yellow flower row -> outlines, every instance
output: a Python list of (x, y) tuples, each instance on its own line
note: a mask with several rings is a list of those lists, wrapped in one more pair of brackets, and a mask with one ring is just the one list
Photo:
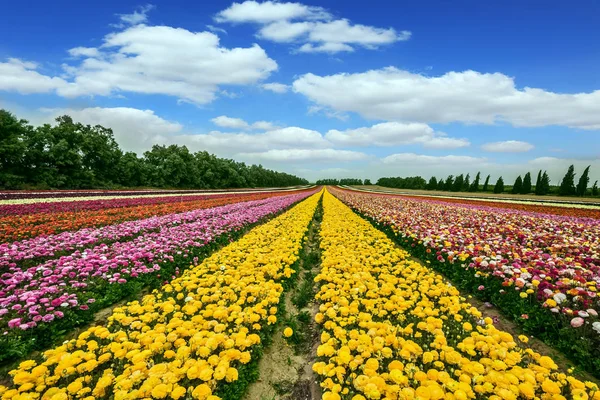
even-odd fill
[(42, 362), (26, 361), (10, 372), (13, 384), (8, 388), (0, 386), (1, 399), (46, 399), (50, 400), (113, 398), (117, 400), (144, 398), (220, 399), (214, 394), (218, 385), (240, 379), (238, 369), (251, 361), (254, 347), (261, 342), (261, 334), (265, 327), (276, 322), (277, 309), (283, 289), (281, 281), (294, 273), (293, 266), (298, 259), (303, 239), (316, 209), (321, 194), (315, 194), (280, 216), (252, 230), (239, 240), (230, 244), (157, 291), (137, 301), (115, 309), (106, 327), (96, 326), (84, 331), (77, 338), (44, 353)]
[(461, 297), (457, 289), (443, 280), (441, 276), (416, 262), (410, 260), (408, 253), (395, 247), (391, 240), (328, 193), (324, 193), (324, 213), (321, 229), (322, 268), (315, 280), (322, 284), (317, 298), (321, 306), (315, 320), (321, 327), (321, 343), (317, 350), (318, 360), (312, 368), (320, 377), (324, 400), (349, 399), (355, 400), (370, 399), (454, 399), (461, 400), (478, 398), (501, 399), (600, 399), (598, 388), (594, 383), (580, 381), (559, 371), (553, 360), (524, 347), (525, 337), (520, 345), (509, 333), (496, 329), (489, 318), (483, 319), (480, 312)]

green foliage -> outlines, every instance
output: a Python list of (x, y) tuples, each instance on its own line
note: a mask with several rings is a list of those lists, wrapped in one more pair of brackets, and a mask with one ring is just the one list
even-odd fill
[(440, 178), (438, 181), (437, 190), (439, 191), (443, 191), (445, 188), (445, 182), (443, 178)]
[(571, 165), (562, 180), (560, 185), (558, 194), (564, 196), (572, 196), (577, 193), (574, 181), (575, 177), (574, 165)]
[(520, 175), (516, 178), (514, 185), (513, 183), (513, 185), (511, 193), (514, 194), (518, 194), (522, 192), (523, 185), (523, 181)]
[(446, 179), (444, 185), (444, 190), (449, 191), (451, 191), (453, 186), (454, 179), (453, 175), (449, 175)]
[(185, 146), (154, 146), (141, 157), (131, 152), (123, 153), (116, 142), (112, 130), (98, 125), (92, 126), (74, 122), (70, 116), (62, 116), (56, 119), (56, 124), (33, 127), (4, 110), (0, 110), (0, 188), (21, 188), (24, 184), (39, 188), (77, 189), (123, 187), (201, 188), (273, 187), (307, 184), (305, 180), (289, 174), (272, 171), (256, 165), (249, 166), (232, 160), (219, 158), (206, 152), (190, 153)]
[(502, 177), (499, 177), (495, 185), (493, 192), (497, 194), (505, 192), (504, 191), (504, 182)]
[(365, 179), (363, 183), (363, 185), (372, 185), (371, 181), (369, 180), (371, 179)]
[(579, 180), (578, 184), (576, 188), (576, 192), (578, 196), (584, 196), (586, 193), (590, 178), (589, 177), (589, 172), (590, 166), (588, 166), (584, 171)]
[(541, 169), (538, 174), (538, 176), (535, 189), (535, 194), (538, 195), (545, 195), (549, 193), (550, 189), (550, 181), (549, 176), (548, 176), (546, 171), (543, 172), (543, 175)]
[(468, 190), (470, 191), (468, 192), (476, 192), (479, 190), (480, 178), (480, 172), (477, 172), (476, 176), (473, 182), (470, 186)]
[(598, 186), (598, 182), (597, 179), (594, 183), (594, 185), (592, 187), (592, 195), (594, 196), (598, 196), (599, 192)]
[(531, 173), (527, 172), (524, 177), (523, 180), (522, 188), (520, 192), (522, 194), (527, 194), (531, 193), (532, 189)]
[(428, 182), (426, 188), (428, 190), (436, 190), (438, 186), (438, 182), (436, 178), (433, 175)]
[(394, 188), (405, 189), (417, 189), (421, 190), (426, 189), (427, 185), (425, 179), (420, 176), (413, 177), (408, 177), (404, 178), (400, 177), (385, 177), (381, 178), (377, 181), (377, 185)]
[(452, 191), (457, 192), (461, 191), (463, 187), (465, 179), (464, 178), (463, 174), (461, 174), (457, 176), (452, 186)]
[(484, 191), (482, 192), (487, 192), (489, 188), (490, 175), (487, 175), (484, 185), (482, 190)]
[[(321, 179), (316, 181), (317, 186), (318, 185), (363, 185), (363, 181), (361, 179), (353, 178), (344, 178), (337, 180), (339, 179), (332, 178), (328, 178), (326, 179)], [(369, 179), (364, 182), (369, 181), (369, 184), (371, 184)], [(366, 182), (365, 185), (367, 184)]]

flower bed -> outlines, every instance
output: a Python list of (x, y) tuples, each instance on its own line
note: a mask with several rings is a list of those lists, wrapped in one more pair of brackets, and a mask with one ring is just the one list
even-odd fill
[[(98, 209), (93, 209), (73, 211), (41, 212), (30, 214), (13, 214), (0, 217), (0, 242), (6, 242), (44, 235), (50, 235), (66, 231), (77, 230), (83, 228), (98, 227), (126, 221), (188, 211), (196, 209), (213, 207), (243, 201), (255, 200), (291, 194), (282, 192), (275, 192), (271, 193), (241, 194), (206, 196), (194, 196), (190, 198), (148, 198), (143, 200), (149, 204), (137, 204), (140, 202), (124, 201), (117, 203), (97, 203)], [(301, 193), (301, 191), (291, 193)]]
[[(48, 338), (83, 321), (89, 320), (98, 309), (112, 304), (132, 292), (139, 292), (140, 288), (157, 281), (162, 282), (179, 273), (179, 269), (206, 253), (206, 247), (212, 243), (226, 241), (228, 235), (278, 212), (307, 197), (310, 192), (230, 205), (200, 211), (196, 221), (173, 226), (165, 226), (160, 231), (147, 233), (127, 242), (116, 242), (109, 246), (101, 245), (48, 261), (23, 271), (16, 266), (0, 276), (0, 306), (4, 310), (0, 315), (0, 331), (5, 333), (0, 338), (0, 362), (9, 356), (15, 348), (21, 355), (26, 352), (19, 347), (32, 348), (42, 347)], [(58, 320), (62, 323), (54, 326)], [(90, 310), (90, 303), (95, 306)], [(30, 335), (27, 330), (34, 330)]]
[(323, 400), (406, 399), (533, 399), (600, 398), (598, 387), (590, 382), (582, 382), (559, 371), (554, 361), (526, 347), (527, 337), (520, 337), (518, 341), (508, 333), (495, 328), (491, 319), (481, 319), (481, 313), (462, 298), (456, 288), (446, 283), (440, 275), (409, 259), (408, 253), (395, 247), (391, 240), (332, 196), (326, 192), (323, 203), (324, 211), (321, 229), (322, 269), (316, 280), (322, 284), (317, 297), (321, 304), (315, 319), (322, 329), (321, 343), (317, 350), (318, 360), (313, 366), (324, 390)]
[(396, 197), (360, 194), (346, 191), (331, 191), (347, 204), (376, 223), (402, 245), (428, 262), (462, 288), (501, 308), (503, 312), (521, 324), (524, 329), (570, 355), (572, 359), (596, 375), (600, 369), (600, 302), (597, 294), (600, 289), (600, 220), (553, 216), (486, 207), (460, 206), (424, 200), (409, 200)]
[(24, 361), (12, 373), (9, 388), (0, 386), (0, 394), (9, 399), (19, 394), (36, 398), (83, 398), (88, 397), (121, 399), (142, 397), (151, 398), (239, 399), (254, 374), (262, 342), (269, 334), (276, 320), (277, 309), (283, 290), (282, 282), (293, 274), (293, 268), (320, 195), (318, 193), (271, 221), (252, 230), (241, 239), (218, 251), (199, 265), (188, 270), (180, 277), (140, 300), (114, 310), (107, 327), (91, 327), (77, 338), (44, 353), (40, 362)]

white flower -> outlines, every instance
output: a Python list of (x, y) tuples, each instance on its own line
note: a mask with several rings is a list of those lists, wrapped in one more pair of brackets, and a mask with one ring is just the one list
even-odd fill
[(587, 312), (588, 313), (593, 316), (598, 316), (598, 312), (596, 310), (592, 309), (588, 309)]
[(595, 330), (599, 335), (600, 333), (600, 322), (596, 321), (598, 322), (594, 322), (592, 325), (593, 330)]
[(589, 317), (589, 313), (588, 313), (584, 311), (580, 311), (578, 312), (579, 316), (584, 318)]
[(184, 302), (188, 302), (193, 300), (193, 297), (189, 296), (187, 296), (184, 300), (186, 301)]
[(558, 293), (554, 295), (553, 298), (558, 304), (560, 304), (567, 299), (567, 296), (563, 293)]

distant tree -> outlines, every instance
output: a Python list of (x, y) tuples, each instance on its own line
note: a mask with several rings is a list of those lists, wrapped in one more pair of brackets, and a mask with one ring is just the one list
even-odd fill
[(469, 191), (470, 187), (470, 174), (468, 173), (465, 178), (464, 181), (463, 186), (461, 190), (462, 191)]
[(575, 175), (574, 165), (572, 165), (568, 168), (567, 172), (563, 178), (559, 187), (559, 195), (566, 196), (571, 196), (577, 194), (576, 188), (574, 183)]
[(26, 149), (26, 145), (24, 139), (32, 128), (25, 120), (19, 120), (12, 114), (4, 110), (0, 110), (0, 187), (11, 188), (16, 188), (25, 181), (25, 174), (24, 154)]
[(550, 180), (549, 176), (545, 170), (542, 175), (541, 182), (541, 194), (544, 195), (550, 193)]
[(513, 185), (511, 193), (513, 194), (517, 194), (521, 193), (523, 185), (523, 181), (520, 175), (516, 178), (516, 179)]
[(459, 174), (461, 175), (457, 176), (454, 182), (451, 190), (455, 192), (458, 192), (462, 190), (464, 182), (464, 178), (463, 174)]
[(476, 192), (479, 190), (480, 178), (480, 172), (477, 172), (476, 176), (472, 184), (470, 185), (469, 190), (471, 192)]
[(499, 193), (503, 193), (504, 191), (504, 182), (502, 177), (499, 177), (495, 185), (493, 192), (497, 194)]
[(539, 170), (536, 181), (535, 188), (535, 195), (542, 194), (538, 192), (541, 191), (542, 179), (542, 170)]
[(489, 185), (490, 175), (487, 175), (487, 176), (482, 189), (483, 192), (487, 192), (489, 187)]
[(453, 187), (454, 178), (453, 175), (449, 175), (446, 179), (445, 181), (444, 188), (445, 191), (451, 191)]
[(438, 179), (437, 188), (438, 191), (443, 191), (445, 188), (445, 182), (443, 178), (439, 178), (441, 179)]
[(373, 184), (371, 182), (370, 179), (364, 179), (364, 181), (363, 185), (368, 185), (366, 186), (371, 185)]
[(426, 189), (427, 183), (423, 177), (417, 176), (412, 177), (405, 177), (407, 178), (399, 177), (388, 177), (380, 178), (377, 182), (378, 185), (388, 187), (404, 189)]
[(589, 179), (589, 174), (590, 166), (589, 166), (587, 167), (586, 167), (579, 180), (578, 184), (576, 188), (576, 192), (578, 196), (584, 196), (586, 193), (590, 178)]
[(599, 193), (598, 185), (598, 181), (596, 180), (593, 185), (592, 188), (592, 194), (593, 196), (597, 196)]
[(433, 175), (428, 182), (426, 189), (429, 190), (434, 190), (436, 189), (438, 184), (437, 180)]
[(519, 193), (523, 194), (527, 194), (531, 193), (532, 189), (531, 173), (529, 172), (527, 172), (524, 177), (523, 179), (523, 183), (521, 192)]

